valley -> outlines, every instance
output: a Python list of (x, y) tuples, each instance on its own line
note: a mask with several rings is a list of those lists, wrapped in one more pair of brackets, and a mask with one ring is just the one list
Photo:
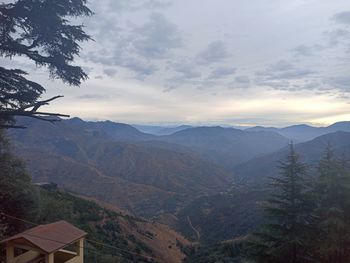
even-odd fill
[[(245, 236), (263, 223), (261, 204), (270, 194), (269, 178), (278, 176), (278, 162), (288, 155), (288, 145), (293, 137), (284, 136), (275, 130), (261, 128), (241, 130), (233, 128), (211, 127), (187, 127), (171, 134), (161, 135), (144, 133), (127, 124), (108, 122), (86, 122), (77, 118), (50, 123), (22, 118), (17, 121), (28, 128), (22, 130), (11, 130), (9, 135), (17, 153), (26, 161), (34, 182), (57, 184), (60, 189), (79, 196), (93, 200), (113, 209), (121, 209), (130, 215), (152, 223), (138, 223), (140, 229), (149, 229), (161, 236), (171, 228), (176, 237), (185, 248), (190, 244), (212, 244)], [(336, 154), (346, 159), (350, 159), (350, 134), (347, 130), (348, 125), (332, 125), (344, 129), (321, 135), (306, 142), (296, 143), (295, 148), (312, 171), (322, 156), (327, 145), (331, 145)], [(139, 235), (140, 240), (146, 241), (154, 252), (165, 250), (157, 240), (149, 242)], [(176, 254), (175, 258), (184, 258), (184, 253), (171, 250)], [(165, 257), (159, 253), (156, 257)]]

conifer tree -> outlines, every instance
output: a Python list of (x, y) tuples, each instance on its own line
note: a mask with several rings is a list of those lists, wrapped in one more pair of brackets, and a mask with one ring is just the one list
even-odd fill
[(350, 262), (350, 253), (349, 249), (350, 241), (350, 173), (346, 168), (344, 162), (336, 158), (331, 148), (328, 146), (323, 159), (320, 161), (318, 169), (318, 176), (315, 181), (313, 190), (316, 203), (316, 210), (317, 222), (316, 220), (317, 234), (314, 250), (318, 262), (323, 263), (343, 263)]
[[(87, 0), (15, 0), (11, 2), (0, 2), (0, 58), (9, 59), (20, 56), (27, 58), (38, 66), (47, 67), (52, 78), (61, 80), (69, 85), (78, 86), (86, 79), (87, 75), (82, 68), (73, 63), (75, 58), (80, 52), (80, 43), (91, 39), (89, 35), (85, 33), (83, 25), (76, 25), (76, 18), (93, 15), (91, 11), (87, 6)], [(14, 124), (14, 116), (26, 116), (44, 120), (56, 121), (56, 118), (46, 118), (52, 116), (67, 116), (57, 113), (43, 112), (39, 108), (60, 97), (56, 96), (46, 100), (40, 100), (41, 95), (46, 91), (45, 87), (27, 78), (27, 73), (21, 68), (7, 68), (0, 66), (0, 128), (19, 127)]]
[(29, 175), (26, 171), (25, 167), (22, 161), (13, 155), (11, 151), (10, 146), (2, 130), (0, 128), (0, 239), (19, 232), (25, 227), (25, 224), (21, 221), (9, 218), (8, 215), (21, 218), (32, 219), (33, 221), (38, 208), (38, 193), (31, 183), (31, 179)]
[(280, 176), (272, 179), (272, 192), (271, 197), (264, 208), (266, 214), (265, 223), (260, 232), (254, 234), (254, 240), (252, 243), (255, 249), (254, 253), (257, 262), (282, 263), (295, 263), (310, 262), (310, 254), (308, 250), (308, 236), (311, 219), (310, 212), (312, 206), (307, 191), (307, 183), (305, 178), (307, 166), (299, 160), (299, 156), (295, 152), (293, 144), (291, 144), (288, 156), (285, 161), (280, 161)]

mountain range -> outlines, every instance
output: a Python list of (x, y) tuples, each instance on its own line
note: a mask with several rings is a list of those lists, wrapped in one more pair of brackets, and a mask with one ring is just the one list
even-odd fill
[(116, 123), (108, 121), (100, 122), (86, 122), (77, 118), (61, 121), (54, 124), (25, 118), (19, 118), (18, 123), (28, 128), (23, 130), (12, 130), (10, 135), (15, 145), (16, 151), (26, 160), (36, 182), (53, 182), (73, 192), (96, 198), (103, 201), (108, 202), (139, 215), (150, 217), (165, 213), (174, 213), (196, 198), (202, 196), (216, 194), (226, 191), (233, 182), (233, 175), (231, 171), (235, 165), (263, 154), (271, 153), (287, 145), (289, 140), (273, 132), (249, 132), (231, 128), (213, 127), (202, 127), (190, 128), (164, 136), (156, 136), (141, 132), (128, 124)]
[(191, 128), (194, 126), (188, 125), (170, 126), (163, 126), (145, 125), (141, 125), (133, 124), (132, 126), (142, 132), (155, 135), (170, 135), (170, 134), (186, 129)]
[(211, 194), (225, 190), (233, 178), (221, 168), (213, 164), (209, 163), (190, 153), (179, 152), (147, 145), (140, 145), (114, 139), (101, 129), (95, 129), (94, 125), (86, 127), (63, 121), (54, 125), (44, 122), (27, 120), (21, 124), (28, 126), (26, 130), (16, 130), (11, 133), (11, 137), (15, 143), (16, 151), (27, 161), (35, 182), (53, 182), (71, 191), (100, 199), (141, 215), (153, 215), (163, 210), (172, 212), (185, 201), (204, 194)]
[(289, 141), (288, 139), (276, 133), (268, 131), (246, 131), (233, 128), (225, 128), (218, 126), (214, 127), (198, 127), (186, 129), (167, 136), (164, 136), (159, 139), (169, 142), (182, 145), (187, 147), (198, 154), (203, 158), (211, 161), (223, 167), (229, 171), (236, 165), (240, 163), (261, 155), (273, 152), (287, 145)]
[[(300, 155), (301, 160), (307, 164), (311, 172), (314, 170), (318, 162), (323, 156), (327, 147), (330, 146), (338, 158), (344, 158), (344, 160), (349, 161), (350, 159), (350, 132), (339, 131), (320, 136), (310, 141), (302, 143), (296, 144), (295, 147), (296, 152)], [(256, 184), (265, 183), (269, 180), (269, 178), (278, 175), (278, 162), (286, 157), (288, 153), (288, 148), (284, 148), (271, 154), (252, 159), (235, 167), (234, 171), (237, 180)]]
[(296, 143), (311, 140), (319, 136), (334, 132), (341, 131), (345, 131), (350, 132), (350, 121), (344, 121), (342, 122), (338, 122), (328, 126), (324, 127), (315, 127), (303, 124), (299, 125), (295, 125), (282, 128), (268, 127), (258, 126), (246, 129), (248, 131), (269, 131), (278, 133), (283, 136), (288, 138)]
[[(238, 165), (234, 168), (235, 182), (231, 189), (223, 194), (199, 197), (187, 205), (178, 213), (176, 225), (177, 229), (187, 237), (193, 240), (198, 240), (202, 243), (215, 243), (224, 240), (232, 239), (236, 237), (242, 236), (255, 230), (263, 220), (261, 205), (268, 197), (271, 192), (270, 185), (270, 177), (278, 177), (279, 173), (279, 161), (283, 160), (288, 154), (288, 148), (286, 147), (273, 153), (252, 159), (247, 162)], [(350, 156), (350, 132), (339, 131), (320, 136), (308, 142), (300, 143), (295, 145), (295, 150), (300, 156), (301, 160), (307, 164), (308, 172), (308, 176), (313, 176), (317, 170), (317, 166), (320, 159), (324, 156), (326, 148), (330, 146), (336, 157), (343, 159), (349, 166)]]
[(269, 177), (278, 175), (277, 163), (288, 154), (288, 145), (292, 138), (296, 141), (310, 140), (294, 144), (295, 148), (313, 172), (318, 161), (322, 156), (328, 144), (332, 146), (336, 154), (350, 160), (350, 141), (349, 122), (336, 123), (328, 127), (320, 128), (303, 125), (280, 128), (269, 128), (257, 127), (244, 130), (221, 126), (184, 127), (169, 134), (156, 135), (143, 132), (131, 125), (109, 121), (95, 122), (84, 121), (78, 118), (60, 121), (54, 124), (31, 119), (19, 118), (18, 123), (28, 128), (23, 130), (10, 130), (9, 134), (16, 152), (25, 159), (35, 182), (53, 182), (70, 192), (98, 200), (126, 210), (135, 215), (158, 220), (174, 227), (189, 238), (203, 242), (214, 242), (245, 234), (260, 223), (259, 203), (267, 197)]

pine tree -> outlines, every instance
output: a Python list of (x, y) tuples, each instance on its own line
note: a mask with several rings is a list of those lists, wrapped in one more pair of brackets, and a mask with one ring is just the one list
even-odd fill
[(21, 218), (32, 219), (34, 218), (38, 208), (38, 194), (36, 190), (32, 185), (30, 176), (26, 171), (25, 167), (22, 161), (13, 155), (10, 149), (10, 145), (0, 128), (0, 238), (17, 233), (25, 227), (23, 222), (9, 218), (7, 215), (13, 216)]
[[(83, 25), (76, 25), (76, 18), (93, 15), (91, 11), (87, 6), (86, 0), (17, 0), (10, 3), (0, 3), (0, 58), (12, 59), (14, 57), (19, 56), (27, 58), (38, 66), (47, 67), (52, 78), (59, 79), (70, 85), (79, 86), (88, 76), (82, 68), (74, 64), (75, 57), (79, 55), (81, 42), (90, 40), (90, 36), (85, 33)], [(35, 82), (28, 79), (27, 74), (22, 68), (11, 69), (0, 66), (0, 128), (16, 127), (14, 121), (14, 116), (26, 116), (44, 120), (56, 121), (56, 118), (45, 118), (49, 116), (67, 116), (58, 113), (42, 112), (39, 108), (60, 97), (56, 96), (46, 100), (39, 100), (41, 95), (45, 92), (46, 88)]]
[(316, 214), (317, 218), (316, 227), (318, 228), (314, 250), (319, 263), (343, 263), (350, 262), (350, 254), (348, 250), (350, 243), (350, 173), (346, 168), (344, 162), (336, 158), (331, 148), (328, 146), (325, 154), (318, 167), (318, 176), (316, 179), (313, 190), (316, 202)]
[(286, 160), (280, 162), (280, 176), (272, 179), (273, 193), (264, 208), (266, 216), (266, 223), (260, 232), (254, 234), (254, 238), (253, 245), (255, 249), (255, 257), (258, 262), (281, 263), (298, 263), (310, 261), (310, 254), (308, 251), (308, 236), (311, 219), (310, 211), (312, 206), (307, 190), (308, 190), (307, 183), (305, 178), (306, 172), (306, 165), (299, 160), (299, 156), (295, 152), (293, 144), (291, 144), (289, 154)]

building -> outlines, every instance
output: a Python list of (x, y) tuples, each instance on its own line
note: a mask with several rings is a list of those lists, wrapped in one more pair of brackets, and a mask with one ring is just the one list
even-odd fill
[(1, 243), (6, 244), (6, 251), (7, 263), (84, 263), (84, 239), (87, 233), (64, 221), (59, 221), (57, 222), (45, 225), (40, 225), (1, 241)]

